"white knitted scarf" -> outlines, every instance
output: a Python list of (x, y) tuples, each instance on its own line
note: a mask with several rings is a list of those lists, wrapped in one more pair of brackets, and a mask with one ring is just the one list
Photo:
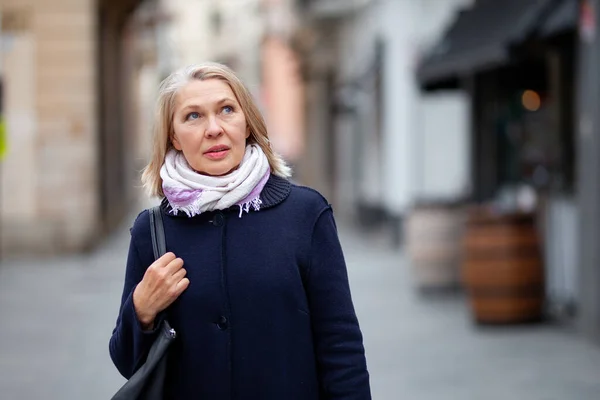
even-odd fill
[(167, 154), (160, 172), (163, 183), (163, 191), (174, 213), (181, 211), (185, 212), (189, 217), (213, 210), (223, 210), (235, 205), (240, 206), (239, 218), (243, 212), (249, 212), (251, 207), (258, 212), (262, 203), (259, 197), (262, 190), (270, 176), (270, 170), (267, 157), (258, 145), (252, 144), (246, 147), (243, 159), (238, 168), (225, 176), (209, 176), (201, 174), (192, 169), (181, 152), (171, 148)]

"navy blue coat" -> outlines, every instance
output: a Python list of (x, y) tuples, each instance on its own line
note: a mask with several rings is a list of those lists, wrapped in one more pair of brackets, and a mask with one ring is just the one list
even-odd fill
[[(166, 399), (231, 399), (256, 400), (371, 399), (370, 388), (361, 333), (352, 302), (345, 263), (330, 205), (314, 190), (294, 185), (281, 178), (272, 175), (261, 194), (262, 208), (239, 216), (239, 208), (204, 213), (191, 218), (181, 213), (173, 216), (166, 200), (162, 203), (167, 249), (183, 259), (190, 286), (158, 319), (166, 317), (179, 336), (170, 349)], [(133, 225), (120, 312), (109, 345), (111, 358), (122, 375), (128, 379), (145, 356), (157, 331), (143, 331), (134, 311), (131, 293), (153, 260), (148, 210), (140, 214)]]

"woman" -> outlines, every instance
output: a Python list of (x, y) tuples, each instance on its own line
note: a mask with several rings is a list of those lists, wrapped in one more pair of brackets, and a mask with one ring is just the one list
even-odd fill
[(360, 330), (352, 303), (345, 264), (330, 205), (314, 190), (294, 185), (287, 180), (291, 171), (270, 147), (264, 120), (246, 88), (229, 68), (213, 63), (185, 68), (172, 74), (161, 85), (155, 124), (153, 157), (141, 177), (145, 187), (152, 196), (164, 197), (161, 204), (168, 253), (154, 262), (148, 211), (143, 211), (133, 224), (120, 312), (110, 342), (111, 358), (122, 375), (128, 379), (146, 355), (165, 314), (178, 335), (170, 350), (165, 399), (299, 399), (370, 399), (369, 380)]

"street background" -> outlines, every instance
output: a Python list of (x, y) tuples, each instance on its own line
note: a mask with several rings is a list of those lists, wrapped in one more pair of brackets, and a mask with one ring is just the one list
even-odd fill
[(108, 342), (118, 313), (131, 223), (137, 213), (152, 203), (141, 191), (140, 172), (149, 160), (155, 99), (160, 82), (176, 68), (205, 61), (226, 63), (243, 79), (266, 118), (272, 147), (294, 168), (293, 181), (317, 189), (332, 203), (347, 260), (355, 305), (364, 335), (374, 399), (482, 399), (583, 400), (600, 398), (600, 184), (600, 39), (598, 31), (600, 0), (0, 0), (0, 399), (107, 399), (123, 382), (109, 359)]

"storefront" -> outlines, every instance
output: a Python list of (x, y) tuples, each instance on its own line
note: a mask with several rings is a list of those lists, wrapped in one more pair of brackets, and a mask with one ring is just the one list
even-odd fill
[(579, 78), (577, 21), (579, 17), (579, 3), (575, 0), (509, 0), (505, 1), (479, 1), (471, 8), (461, 12), (441, 40), (418, 66), (417, 77), (423, 91), (462, 90), (471, 95), (471, 204), (492, 204), (495, 209), (529, 211), (534, 214), (540, 237), (545, 275), (546, 307), (549, 315), (570, 320), (573, 315), (581, 316), (580, 310), (587, 301), (582, 297), (580, 284), (585, 266), (583, 246), (587, 243), (577, 240), (584, 228), (579, 219), (586, 214), (580, 203), (587, 192), (581, 190), (585, 173), (578, 158), (580, 145), (577, 133), (579, 129), (577, 99), (582, 94), (576, 90)]

